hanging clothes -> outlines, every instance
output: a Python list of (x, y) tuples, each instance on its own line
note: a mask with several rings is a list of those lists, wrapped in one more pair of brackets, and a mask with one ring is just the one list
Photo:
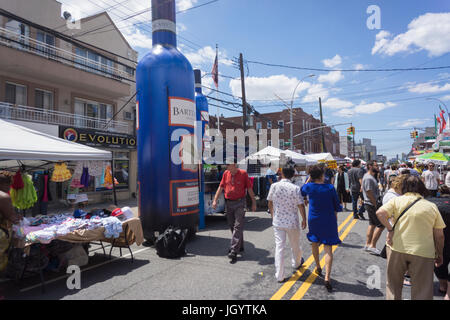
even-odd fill
[(72, 176), (72, 175), (68, 169), (66, 164), (64, 163), (56, 163), (55, 166), (52, 177), (51, 176), (51, 181), (56, 182), (63, 182), (69, 180)]
[(80, 181), (81, 185), (82, 185), (86, 188), (88, 188), (89, 184), (89, 171), (87, 167), (85, 167), (84, 166), (83, 171)]
[(104, 181), (105, 181), (103, 185), (105, 187), (108, 189), (112, 189), (113, 187), (113, 182), (112, 177), (111, 166), (109, 165), (106, 167)]
[(13, 206), (19, 209), (23, 210), (31, 208), (37, 201), (37, 194), (32, 181), (31, 176), (27, 174), (23, 174), (22, 179), (24, 184), (24, 188), (18, 190), (11, 188), (10, 191), (10, 195)]
[(22, 177), (21, 171), (20, 170), (16, 172), (16, 173), (13, 177), (13, 183), (11, 184), (11, 188), (16, 189), (14, 190), (19, 190), (23, 188), (24, 188), (24, 183)]

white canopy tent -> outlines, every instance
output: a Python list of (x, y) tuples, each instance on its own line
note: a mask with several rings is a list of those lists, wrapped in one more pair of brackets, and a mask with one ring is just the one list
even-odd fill
[(302, 165), (312, 165), (318, 162), (312, 159), (307, 156), (294, 152), (290, 150), (283, 150), (270, 146), (269, 146), (249, 156), (240, 162), (240, 164), (244, 164), (251, 160), (258, 160), (263, 163), (266, 164), (272, 161), (279, 161), (284, 153), (285, 157), (291, 159), (294, 163)]
[(318, 153), (314, 154), (308, 154), (307, 156), (317, 161), (321, 161), (319, 160), (326, 161), (333, 161), (334, 159), (331, 153)]
[[(40, 160), (49, 161), (108, 160), (112, 160), (112, 152), (101, 150), (56, 137), (2, 120), (0, 120), (0, 161), (5, 160)], [(4, 167), (3, 163), (0, 163), (0, 166)]]

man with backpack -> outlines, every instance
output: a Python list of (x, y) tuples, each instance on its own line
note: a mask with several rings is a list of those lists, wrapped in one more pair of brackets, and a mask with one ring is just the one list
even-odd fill
[(353, 207), (353, 215), (354, 219), (359, 219), (365, 220), (363, 212), (364, 212), (364, 204), (358, 209), (358, 201), (362, 194), (362, 190), (361, 185), (364, 172), (361, 168), (361, 160), (355, 159), (352, 164), (352, 169), (349, 170), (347, 174), (348, 174), (352, 199)]

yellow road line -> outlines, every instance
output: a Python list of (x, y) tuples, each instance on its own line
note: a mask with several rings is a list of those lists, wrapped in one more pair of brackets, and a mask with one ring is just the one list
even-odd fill
[[(291, 288), (295, 283), (303, 274), (309, 267), (314, 261), (314, 257), (311, 255), (304, 263), (302, 267), (293, 274), (290, 279), (288, 279), (284, 285), (269, 299), (272, 300), (281, 300), (284, 296)], [(351, 212), (348, 216), (341, 224), (338, 228), (338, 232), (340, 232), (342, 228), (346, 225), (353, 215)], [(319, 255), (323, 250), (323, 246), (322, 244), (319, 248)]]
[[(304, 295), (312, 284), (316, 279), (319, 276), (314, 272), (310, 274), (310, 275), (305, 281), (302, 285), (297, 291), (291, 299), (292, 300), (298, 300), (302, 299)], [(342, 242), (356, 223), (358, 221), (355, 219), (356, 220), (352, 221), (343, 233), (341, 237)], [(321, 268), (324, 269), (325, 261), (325, 255), (320, 261)], [(338, 246), (333, 246), (332, 253), (336, 250)], [(323, 273), (325, 273), (325, 270), (323, 270)]]

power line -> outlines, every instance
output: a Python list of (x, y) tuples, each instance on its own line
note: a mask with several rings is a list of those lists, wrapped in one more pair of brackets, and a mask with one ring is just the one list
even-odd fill
[(292, 66), (277, 64), (264, 63), (262, 62), (246, 60), (247, 63), (257, 64), (267, 66), (274, 67), (278, 67), (291, 69), (311, 71), (330, 72), (381, 72), (404, 71), (417, 71), (432, 70), (449, 69), (450, 66), (427, 67), (425, 68), (402, 68), (380, 69), (334, 69), (314, 68), (300, 67)]

